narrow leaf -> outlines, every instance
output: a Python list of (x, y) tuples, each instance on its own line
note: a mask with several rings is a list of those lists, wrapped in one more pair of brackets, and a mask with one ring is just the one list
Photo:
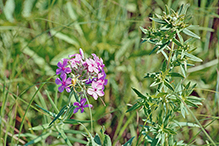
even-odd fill
[(148, 34), (148, 30), (143, 28), (143, 27), (140, 26), (141, 31), (145, 34)]
[(48, 128), (49, 126), (48, 122), (47, 124), (41, 125), (40, 125), (33, 127), (29, 128), (29, 130), (44, 130)]
[(190, 58), (190, 60), (198, 62), (202, 62), (202, 59), (199, 58), (193, 55), (188, 53), (189, 52), (185, 52), (185, 55)]
[(35, 103), (36, 106), (43, 110), (43, 112), (48, 114), (54, 117), (56, 117), (56, 114), (45, 109), (36, 104)]
[(172, 40), (176, 45), (181, 46), (183, 45), (175, 38), (172, 39)]
[(174, 88), (173, 87), (168, 81), (164, 80), (164, 85), (171, 90), (174, 91)]
[(158, 45), (156, 45), (149, 54), (150, 56), (158, 47)]
[(135, 136), (131, 138), (123, 145), (121, 146), (131, 146), (132, 144), (132, 142), (135, 137)]
[(137, 109), (142, 106), (138, 103), (135, 103), (132, 107), (127, 110), (126, 113)]
[(158, 23), (163, 24), (167, 24), (167, 22), (163, 20), (158, 18), (154, 18), (150, 17), (150, 19)]
[(36, 138), (25, 144), (24, 146), (26, 146), (34, 144), (38, 142), (46, 139), (50, 134), (51, 133), (45, 133), (43, 134), (42, 134)]
[(145, 99), (147, 97), (145, 96), (136, 89), (134, 88), (132, 88), (133, 90), (138, 96), (139, 97), (143, 99)]
[(65, 111), (67, 107), (66, 108), (66, 104), (60, 111), (57, 115), (52, 121), (49, 125), (49, 126), (57, 120)]
[(175, 72), (172, 72), (168, 74), (172, 77), (177, 77), (186, 78), (184, 76), (179, 73)]
[(186, 28), (184, 28), (183, 30), (183, 34), (184, 33), (190, 36), (195, 38), (200, 39), (200, 37), (188, 29)]

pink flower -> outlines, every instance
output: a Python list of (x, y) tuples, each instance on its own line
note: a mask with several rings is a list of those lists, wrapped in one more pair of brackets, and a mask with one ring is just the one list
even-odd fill
[(84, 54), (82, 49), (80, 47), (79, 52), (80, 54), (83, 60), (84, 60)]
[(97, 67), (98, 67), (96, 63), (93, 59), (89, 58), (91, 59), (86, 59), (86, 62), (88, 66), (88, 70), (89, 72), (93, 72), (98, 73), (99, 71)]
[(62, 82), (58, 77), (55, 81), (55, 82), (57, 85), (61, 85), (60, 84), (62, 85), (58, 88), (59, 92), (63, 92), (65, 88), (67, 92), (68, 92), (72, 91), (69, 89), (71, 88), (67, 86), (71, 84), (71, 78), (66, 79), (67, 77), (68, 76), (64, 73), (65, 74), (61, 74), (60, 76), (62, 80)]
[(56, 71), (57, 76), (59, 74), (67, 73), (67, 74), (71, 72), (71, 68), (67, 67), (64, 66), (67, 66), (68, 62), (68, 59), (63, 59), (63, 64), (60, 60), (60, 62), (58, 62), (57, 66), (59, 67)]
[(103, 85), (101, 83), (93, 81), (91, 87), (92, 85), (92, 88), (88, 88), (87, 91), (88, 94), (92, 96), (96, 101), (98, 97), (99, 96), (103, 96), (104, 94), (103, 89)]
[(81, 109), (81, 113), (85, 112), (84, 111), (84, 108), (88, 107), (92, 107), (92, 105), (90, 104), (83, 105), (86, 103), (86, 98), (82, 98), (84, 99), (81, 99), (80, 103), (78, 102), (76, 102), (72, 105), (77, 106), (79, 106), (75, 108), (73, 112), (74, 114), (78, 112), (79, 109)]

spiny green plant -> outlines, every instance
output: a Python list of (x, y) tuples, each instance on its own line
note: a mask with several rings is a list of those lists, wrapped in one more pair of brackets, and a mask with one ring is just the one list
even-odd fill
[[(202, 105), (202, 98), (193, 96), (192, 93), (196, 85), (191, 82), (186, 80), (187, 76), (187, 68), (190, 66), (194, 66), (193, 62), (201, 62), (202, 60), (193, 54), (196, 48), (193, 44), (196, 39), (200, 39), (200, 37), (188, 29), (193, 26), (188, 24), (191, 17), (186, 14), (189, 5), (187, 4), (181, 6), (177, 12), (171, 9), (166, 6), (166, 10), (161, 17), (161, 15), (155, 14), (156, 17), (149, 18), (153, 21), (157, 23), (156, 27), (151, 27), (147, 29), (140, 27), (145, 36), (142, 40), (149, 43), (155, 45), (150, 54), (156, 52), (156, 54), (162, 53), (164, 59), (160, 71), (149, 73), (146, 74), (145, 78), (149, 78), (153, 80), (150, 87), (155, 89), (154, 95), (149, 93), (143, 94), (135, 88), (132, 89), (140, 98), (132, 107), (127, 110), (127, 113), (137, 109), (141, 109), (144, 115), (143, 120), (144, 124), (141, 125), (142, 129), (138, 138), (136, 146), (143, 142), (145, 145), (150, 144), (154, 146), (157, 145), (185, 145), (182, 140), (177, 142), (174, 137), (177, 133), (177, 127), (188, 126), (201, 128), (210, 141), (212, 145), (216, 145), (214, 142), (199, 122), (190, 109), (192, 107), (198, 108), (199, 105)], [(177, 112), (185, 118), (190, 113), (197, 123), (190, 123), (177, 121), (175, 117)], [(192, 37), (186, 40), (185, 41), (184, 35)]]

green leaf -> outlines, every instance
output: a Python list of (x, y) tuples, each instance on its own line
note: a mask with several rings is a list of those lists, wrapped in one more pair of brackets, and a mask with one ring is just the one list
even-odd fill
[(57, 112), (58, 114), (59, 111), (57, 107), (51, 98), (47, 90), (45, 90), (45, 91), (50, 102), (52, 106), (56, 113)]
[(186, 28), (185, 28), (181, 31), (184, 31), (182, 32), (190, 36), (195, 38), (200, 39), (200, 37), (188, 29)]
[(35, 126), (36, 127), (29, 128), (29, 130), (44, 130), (48, 128), (49, 126), (48, 122), (47, 124)]
[(181, 5), (180, 9), (178, 10), (178, 14), (181, 15), (185, 15), (189, 6), (191, 5), (187, 4), (185, 5)]
[(150, 19), (158, 23), (163, 24), (167, 24), (167, 22), (163, 20), (162, 19), (149, 17)]
[(15, 8), (15, 4), (14, 0), (7, 0), (5, 4), (4, 11), (5, 16), (8, 21), (13, 22), (14, 22), (14, 19), (13, 15)]
[(121, 146), (131, 146), (132, 142), (135, 137), (135, 136), (131, 138), (123, 145)]
[(172, 40), (176, 45), (181, 46), (183, 45), (176, 39), (174, 37)]
[(183, 103), (182, 101), (180, 104), (181, 113), (184, 118), (185, 118), (185, 115), (189, 113), (188, 112), (184, 104)]
[[(91, 120), (83, 120), (69, 119), (65, 119), (67, 120), (63, 121), (63, 123), (68, 124), (72, 124), (85, 123), (91, 123)], [(93, 122), (94, 122), (94, 121), (93, 120)]]
[(139, 97), (143, 99), (146, 99), (146, 96), (145, 96), (136, 89), (134, 88), (132, 88), (133, 90), (138, 96)]
[(97, 132), (94, 138), (94, 143), (95, 141), (96, 145), (100, 145), (101, 146), (102, 145), (101, 142), (99, 135), (98, 136)]
[(168, 134), (174, 135), (178, 133), (173, 130), (169, 128), (164, 128), (163, 131)]
[(196, 127), (198, 127), (199, 129), (200, 126), (196, 124), (187, 122), (179, 122), (174, 120), (175, 123), (173, 125), (174, 127), (178, 126), (182, 127), (183, 126)]
[(186, 77), (186, 72), (184, 67), (181, 63), (180, 66), (180, 68), (184, 77)]
[(198, 106), (192, 102), (186, 99), (185, 102), (186, 104), (192, 107), (194, 107), (198, 108)]
[(105, 134), (104, 137), (104, 139), (103, 146), (112, 146), (111, 140), (109, 136)]
[(190, 60), (198, 62), (202, 62), (202, 59), (199, 58), (193, 55), (188, 53), (189, 52), (185, 52), (185, 55), (190, 58)]
[(36, 138), (25, 144), (24, 146), (26, 146), (34, 144), (38, 142), (46, 139), (51, 133), (44, 133), (42, 134)]
[(24, 3), (23, 9), (22, 13), (23, 17), (29, 17), (31, 15), (31, 11), (33, 7), (35, 0), (25, 0)]
[(151, 95), (152, 98), (158, 98), (166, 96), (168, 93), (162, 92), (160, 93), (159, 93), (156, 95)]
[(183, 44), (184, 40), (183, 42), (183, 37), (180, 35), (179, 30), (176, 30), (176, 32), (181, 44)]
[(132, 107), (127, 110), (126, 113), (137, 109), (142, 106), (138, 103), (135, 103)]
[(56, 114), (45, 109), (36, 104), (35, 103), (36, 106), (43, 110), (43, 112), (48, 114), (54, 117), (56, 117)]
[(148, 34), (148, 30), (143, 28), (143, 27), (140, 26), (141, 31), (145, 34)]
[(156, 45), (149, 54), (150, 56), (158, 47), (158, 45)]
[(78, 41), (72, 37), (70, 37), (60, 32), (54, 30), (50, 30), (51, 35), (52, 35), (58, 38), (59, 39), (60, 39), (68, 43), (73, 45), (77, 48), (81, 47), (80, 46)]
[(175, 72), (172, 72), (168, 74), (172, 77), (177, 77), (186, 78), (184, 76), (179, 73)]
[(174, 89), (172, 85), (166, 80), (164, 80), (164, 85), (171, 90), (174, 91)]
[(164, 72), (166, 71), (167, 65), (167, 61), (165, 60), (162, 65), (161, 71)]
[(52, 121), (49, 125), (49, 126), (53, 123), (66, 111), (67, 107), (66, 104), (60, 111), (57, 115)]

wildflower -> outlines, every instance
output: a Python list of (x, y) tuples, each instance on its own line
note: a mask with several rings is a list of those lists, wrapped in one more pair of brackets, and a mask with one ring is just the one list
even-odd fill
[(98, 67), (97, 64), (93, 59), (89, 58), (90, 59), (86, 59), (86, 62), (88, 66), (88, 70), (89, 72), (93, 72), (98, 73), (99, 71), (97, 67)]
[(62, 82), (58, 77), (55, 81), (55, 82), (57, 85), (61, 85), (60, 84), (62, 85), (58, 88), (59, 92), (63, 92), (63, 91), (65, 88), (67, 92), (68, 92), (72, 91), (69, 89), (71, 88), (67, 86), (70, 84), (71, 84), (71, 78), (66, 79), (67, 77), (68, 76), (64, 73), (65, 74), (61, 74), (61, 76), (60, 76), (62, 80)]
[[(96, 100), (98, 99), (98, 96), (103, 96), (104, 94), (104, 88), (108, 81), (106, 78), (106, 74), (104, 70), (104, 66), (102, 58), (100, 58), (94, 54), (89, 58), (85, 57), (82, 49), (80, 48), (79, 52), (78, 54), (68, 55), (69, 59), (63, 59), (63, 63), (59, 61), (58, 65), (59, 69), (57, 69), (57, 74), (61, 74), (60, 77), (62, 78), (62, 82), (59, 78), (57, 80), (56, 78), (56, 83), (61, 85), (59, 88), (60, 93), (61, 91), (62, 93), (65, 88), (67, 92), (70, 92), (70, 87), (74, 87), (73, 88), (76, 92), (80, 89), (77, 88), (83, 87), (81, 89), (86, 91), (87, 94), (91, 96)], [(68, 65), (72, 68), (66, 68), (67, 64)], [(63, 73), (64, 74), (66, 75), (64, 77)], [(69, 77), (71, 78), (69, 80), (68, 76)], [(65, 79), (68, 78), (67, 80)]]
[(58, 62), (57, 66), (59, 67), (56, 71), (57, 76), (59, 74), (67, 73), (67, 74), (71, 72), (71, 68), (67, 67), (66, 67), (68, 63), (68, 59), (63, 59), (63, 64), (60, 60), (60, 62)]
[(79, 106), (75, 108), (73, 112), (74, 114), (78, 112), (79, 109), (81, 109), (81, 113), (85, 112), (84, 111), (84, 108), (88, 107), (92, 107), (92, 105), (90, 104), (83, 105), (86, 103), (86, 98), (82, 98), (84, 99), (81, 99), (80, 103), (78, 102), (76, 102), (72, 105), (77, 106)]
[(101, 83), (93, 81), (92, 84), (92, 88), (88, 88), (87, 91), (88, 94), (92, 96), (96, 101), (98, 97), (99, 94), (99, 96), (103, 96), (104, 94), (103, 89), (103, 85)]

